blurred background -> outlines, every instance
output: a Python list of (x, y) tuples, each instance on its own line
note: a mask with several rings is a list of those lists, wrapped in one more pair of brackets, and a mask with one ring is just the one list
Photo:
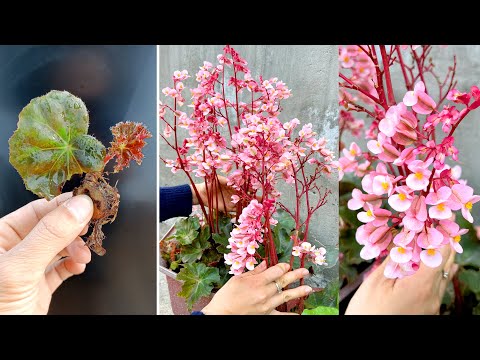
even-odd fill
[[(281, 102), (283, 110), (279, 117), (283, 123), (297, 117), (302, 124), (312, 123), (315, 132), (329, 140), (328, 147), (334, 151), (338, 148), (338, 102), (337, 98), (338, 86), (338, 46), (246, 45), (231, 45), (247, 62), (254, 78), (258, 79), (261, 74), (265, 80), (275, 76), (285, 82), (293, 96)], [(332, 194), (328, 196), (328, 202), (314, 214), (311, 224), (311, 242), (316, 245), (324, 245), (328, 251), (328, 267), (323, 267), (310, 281), (317, 287), (325, 287), (330, 283), (338, 284), (338, 179), (336, 174), (328, 178), (322, 177), (322, 187), (331, 190)], [(205, 60), (217, 65), (217, 55), (223, 52), (223, 45), (159, 45), (159, 86), (160, 101), (164, 101), (165, 97), (161, 92), (163, 88), (173, 86), (172, 76), (174, 71), (186, 69), (192, 77), (183, 82), (187, 88), (195, 85), (195, 74)], [(161, 160), (159, 167), (160, 186), (171, 186), (189, 182), (188, 178), (180, 171), (173, 176), (170, 170)], [(159, 274), (159, 314), (171, 314), (170, 302), (164, 274)], [(175, 152), (161, 139), (159, 144), (160, 154), (166, 159), (175, 159)], [(294, 202), (295, 193), (293, 187), (282, 185), (280, 190), (287, 195), (284, 203), (288, 206)], [(160, 239), (172, 224), (173, 218), (160, 225)], [(234, 97), (234, 93), (229, 94), (227, 90), (227, 97)]]
[[(143, 122), (153, 135), (144, 150), (145, 158), (141, 167), (134, 163), (117, 176), (110, 176), (110, 182), (113, 186), (117, 180), (121, 199), (119, 211), (116, 221), (103, 227), (106, 237), (104, 243), (107, 253), (102, 258), (92, 253), (92, 260), (83, 275), (73, 277), (64, 283), (54, 295), (50, 310), (51, 314), (156, 314), (156, 175), (156, 46), (0, 46), (0, 116), (2, 127), (0, 134), (0, 167), (2, 171), (2, 180), (0, 184), (0, 217), (38, 198), (26, 189), (20, 176), (9, 163), (8, 140), (16, 128), (19, 112), (31, 99), (45, 94), (51, 90), (66, 90), (79, 97), (85, 102), (90, 118), (89, 134), (93, 135), (107, 147), (112, 138), (109, 128), (121, 121)], [(74, 181), (65, 187), (65, 191), (71, 190), (76, 185)]]

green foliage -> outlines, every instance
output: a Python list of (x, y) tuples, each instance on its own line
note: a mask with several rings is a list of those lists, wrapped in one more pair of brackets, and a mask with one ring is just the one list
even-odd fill
[(332, 307), (319, 306), (319, 307), (312, 309), (305, 309), (302, 313), (302, 315), (339, 315), (339, 311), (338, 308)]
[(191, 244), (197, 237), (199, 233), (200, 223), (198, 218), (194, 216), (195, 217), (190, 217), (182, 219), (176, 222), (175, 227), (176, 231), (174, 236), (178, 242), (182, 245), (187, 245)]
[(216, 283), (220, 283), (219, 268), (208, 267), (201, 263), (192, 263), (190, 264), (185, 264), (177, 276), (177, 280), (183, 281), (182, 289), (178, 294), (178, 296), (185, 297), (189, 311), (191, 311), (193, 304), (197, 302), (202, 297), (209, 296)]
[(331, 281), (322, 291), (316, 292), (308, 296), (305, 302), (305, 307), (308, 309), (313, 309), (319, 307), (331, 307), (338, 308), (338, 303), (339, 283), (336, 281)]
[(9, 141), (10, 154), (9, 159), (11, 163), (21, 176), (27, 189), (39, 196), (51, 199), (60, 194), (63, 186), (73, 175), (103, 170), (106, 151), (102, 143), (88, 134), (89, 119), (88, 112), (85, 105), (81, 99), (65, 91), (58, 91), (54, 90), (43, 96), (35, 98), (19, 113), (18, 127)]

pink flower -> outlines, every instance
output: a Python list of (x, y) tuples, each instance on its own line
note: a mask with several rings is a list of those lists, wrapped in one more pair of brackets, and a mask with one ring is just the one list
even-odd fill
[(414, 111), (420, 114), (429, 114), (436, 108), (436, 104), (430, 96), (425, 93), (425, 87), (424, 82), (420, 81), (415, 84), (414, 91), (408, 91), (403, 99), (403, 103), (407, 106), (411, 106)]
[(397, 263), (405, 263), (409, 262), (412, 258), (413, 254), (413, 252), (412, 248), (408, 247), (407, 247), (397, 246), (399, 247), (395, 247), (390, 250), (390, 256), (393, 261)]
[(432, 227), (427, 227), (426, 230), (422, 231), (418, 236), (417, 240), (417, 244), (421, 247), (425, 249), (430, 248), (436, 248), (440, 246), (442, 244), (443, 240), (443, 234), (439, 231), (436, 229)]
[(352, 161), (354, 161), (356, 157), (362, 154), (362, 152), (359, 146), (354, 142), (353, 141), (350, 145), (349, 150), (345, 149), (343, 149), (343, 153), (346, 158)]
[(377, 228), (370, 223), (366, 223), (368, 224), (362, 225), (357, 229), (355, 236), (356, 240), (360, 245), (364, 245), (368, 243), (368, 240), (370, 236)]
[(480, 201), (480, 196), (476, 195), (473, 195), (473, 189), (467, 185), (461, 184), (454, 184), (451, 189), (452, 192), (449, 203), (449, 207), (453, 210), (457, 210), (461, 209), (462, 216), (471, 223), (473, 223), (473, 218), (471, 214), (471, 211), (474, 203)]
[(456, 89), (455, 88), (451, 90), (450, 90), (447, 95), (447, 99), (456, 103), (461, 103), (467, 105), (468, 105), (469, 102), (471, 97), (470, 94), (466, 93), (462, 93)]
[(339, 62), (340, 61), (343, 68), (351, 68), (354, 64), (354, 62), (351, 56), (346, 48), (343, 48), (341, 51), (339, 58)]
[(375, 220), (374, 209), (372, 205), (368, 203), (366, 203), (366, 211), (360, 212), (357, 215), (358, 220), (364, 223), (367, 223)]
[(405, 217), (401, 220), (405, 228), (411, 231), (417, 232), (421, 231), (427, 218), (427, 212), (425, 200), (425, 196), (415, 196), (410, 207), (406, 213)]
[(400, 212), (404, 212), (408, 210), (412, 204), (413, 196), (411, 195), (412, 191), (406, 186), (397, 186), (394, 190), (398, 193), (389, 197), (388, 202), (391, 207), (395, 210)]
[(420, 254), (420, 258), (423, 263), (427, 266), (433, 268), (435, 268), (439, 266), (442, 262), (442, 257), (441, 252), (434, 248), (429, 248), (425, 250), (423, 250)]
[(408, 165), (408, 169), (413, 173), (406, 178), (406, 183), (411, 189), (416, 190), (424, 190), (429, 183), (429, 178), (431, 174), (431, 170), (428, 170), (428, 166), (432, 163), (433, 159), (431, 158), (425, 162), (418, 160), (413, 161)]
[(384, 276), (388, 278), (393, 279), (399, 278), (400, 279), (414, 274), (419, 268), (418, 264), (412, 261), (409, 261), (405, 263), (398, 263), (390, 259), (389, 259), (385, 267)]
[(401, 104), (392, 106), (390, 107), (385, 115), (385, 118), (380, 121), (379, 126), (379, 130), (388, 137), (392, 137), (395, 133), (395, 128), (399, 121), (398, 113), (406, 110), (405, 105)]
[(426, 198), (426, 204), (431, 205), (435, 205), (429, 208), (429, 214), (430, 218), (442, 220), (443, 219), (448, 219), (452, 216), (452, 212), (447, 202), (452, 194), (451, 188), (444, 186), (434, 192), (429, 193)]
[(358, 189), (354, 189), (352, 192), (352, 197), (353, 198), (348, 201), (347, 206), (350, 210), (357, 210), (363, 207), (364, 207), (365, 203), (368, 202), (373, 205), (374, 208), (379, 207), (381, 207), (380, 206), (382, 202), (382, 196), (368, 194), (364, 194)]
[(406, 248), (411, 243), (414, 238), (416, 234), (415, 232), (405, 229), (399, 233), (394, 237), (393, 241), (395, 245)]
[(391, 179), (389, 176), (379, 175), (374, 177), (372, 186), (373, 192), (376, 195), (381, 195), (386, 194), (390, 196), (393, 190), (393, 187)]
[(402, 151), (399, 158), (396, 159), (393, 163), (393, 164), (398, 166), (402, 166), (405, 164), (407, 165), (414, 161), (416, 157), (414, 152), (414, 148), (413, 147), (409, 147), (402, 150)]
[(467, 233), (469, 229), (460, 229), (459, 225), (452, 221), (448, 220), (441, 220), (439, 224), (440, 225), (437, 229), (443, 233), (444, 237), (448, 239), (448, 241), (453, 249), (458, 253), (462, 253), (463, 249), (460, 243), (461, 237), (462, 235)]
[(392, 238), (392, 234), (391, 229), (387, 226), (382, 226), (373, 231), (361, 251), (360, 255), (363, 259), (368, 260), (372, 259), (380, 255), (381, 252), (386, 249), (391, 242)]

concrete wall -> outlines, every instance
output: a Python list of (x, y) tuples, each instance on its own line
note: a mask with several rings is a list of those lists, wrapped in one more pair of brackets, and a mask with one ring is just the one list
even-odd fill
[[(458, 82), (456, 88), (463, 92), (469, 91), (472, 85), (480, 86), (480, 46), (476, 45), (450, 45), (444, 49), (437, 45), (432, 49), (431, 56), (435, 65), (437, 73), (443, 81), (445, 74), (447, 73), (448, 67), (453, 65), (453, 56), (457, 55), (457, 63), (456, 78)], [(469, 184), (476, 190), (474, 194), (480, 194), (480, 158), (479, 154), (480, 124), (480, 108), (468, 115), (457, 129), (455, 133), (456, 140), (455, 144), (459, 151), (459, 163), (462, 167), (462, 178), (467, 179)], [(397, 103), (402, 101), (403, 97), (406, 92), (402, 74), (399, 67), (395, 66), (392, 73), (392, 80)], [(433, 77), (428, 73), (426, 79), (428, 89), (435, 101), (438, 99), (438, 87)], [(473, 209), (473, 215), (476, 219), (476, 225), (480, 224), (480, 206), (476, 205)], [(365, 151), (367, 146), (364, 141), (355, 140)], [(440, 128), (437, 134), (437, 139), (445, 136)], [(343, 141), (347, 144), (354, 138), (345, 136)], [(369, 119), (366, 124), (370, 124)]]
[[(316, 132), (328, 139), (330, 148), (334, 150), (338, 148), (338, 107), (337, 102), (338, 52), (336, 46), (308, 46), (232, 45), (248, 63), (254, 77), (257, 78), (261, 74), (264, 78), (277, 77), (285, 82), (292, 91), (293, 96), (282, 102), (283, 110), (279, 118), (285, 122), (296, 117), (303, 123), (312, 123)], [(328, 203), (317, 212), (312, 220), (312, 239), (326, 246), (332, 255), (329, 267), (313, 280), (319, 286), (325, 286), (326, 282), (338, 280), (338, 185), (336, 175), (324, 180), (323, 186), (332, 191)], [(174, 71), (186, 69), (193, 76), (205, 60), (215, 63), (217, 55), (222, 52), (222, 46), (205, 45), (185, 46), (177, 45), (171, 46), (161, 45), (160, 53), (159, 89), (172, 85), (171, 77)], [(169, 186), (187, 182), (186, 177), (178, 173), (174, 176), (161, 162), (159, 167), (160, 177), (160, 186)], [(175, 158), (172, 150), (160, 139), (160, 155), (166, 158)], [(286, 203), (292, 203), (295, 195), (293, 189), (284, 187), (284, 193), (288, 199)], [(196, 82), (193, 77), (186, 81), (186, 87)], [(164, 96), (160, 93), (160, 100), (164, 101)]]

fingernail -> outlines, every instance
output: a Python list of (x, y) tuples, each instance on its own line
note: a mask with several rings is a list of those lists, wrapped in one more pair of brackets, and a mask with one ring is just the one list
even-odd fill
[(301, 273), (303, 274), (301, 275), (308, 275), (309, 274), (309, 270), (305, 268), (303, 268)]
[(312, 288), (310, 287), (306, 287), (305, 290), (305, 294), (308, 294), (312, 292)]
[(90, 219), (92, 213), (93, 203), (90, 197), (86, 195), (79, 195), (73, 197), (64, 203), (64, 205), (69, 211), (76, 219), (78, 223), (83, 223)]

